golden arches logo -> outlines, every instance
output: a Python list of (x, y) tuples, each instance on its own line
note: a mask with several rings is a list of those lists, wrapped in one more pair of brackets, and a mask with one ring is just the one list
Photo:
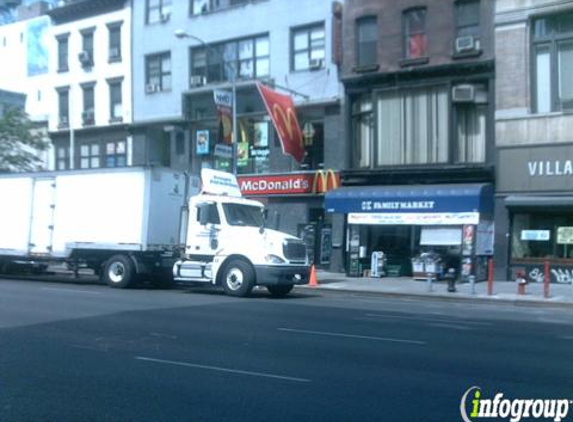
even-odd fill
[[(296, 115), (292, 107), (287, 107), (285, 111), (279, 104), (275, 103), (272, 107), (274, 118), (277, 124), (277, 129), (281, 132), (280, 135), (283, 139), (288, 135), (289, 140), (293, 140), (295, 135), (297, 135), (301, 145), (302, 145), (302, 137), (298, 126), (297, 119)], [(288, 133), (286, 135), (284, 132), (285, 128)]]
[[(331, 168), (327, 170), (320, 170), (316, 171), (314, 177), (312, 187), (312, 193), (324, 193), (330, 190), (335, 189), (339, 187), (338, 178), (336, 174)], [(329, 187), (329, 180), (331, 183)]]

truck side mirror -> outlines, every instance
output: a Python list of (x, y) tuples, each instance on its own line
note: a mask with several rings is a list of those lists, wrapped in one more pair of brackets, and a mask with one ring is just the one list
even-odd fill
[(268, 219), (268, 209), (264, 208), (262, 212), (263, 216), (263, 219), (266, 220)]

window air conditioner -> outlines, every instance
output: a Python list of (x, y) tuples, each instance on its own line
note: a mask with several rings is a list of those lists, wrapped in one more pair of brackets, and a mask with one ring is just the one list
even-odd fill
[(158, 86), (154, 84), (147, 84), (145, 90), (145, 92), (149, 94), (149, 93), (153, 93), (157, 91), (158, 91)]
[(59, 124), (63, 126), (68, 125), (68, 117), (66, 116), (60, 116), (59, 119)]
[(92, 110), (82, 111), (82, 119), (84, 124), (89, 124), (94, 122), (94, 111)]
[(91, 64), (91, 57), (90, 53), (86, 51), (83, 51), (78, 54), (78, 58), (81, 64), (85, 66)]
[(310, 59), (309, 64), (309, 69), (314, 70), (316, 70), (322, 68), (323, 64), (323, 60), (321, 59)]
[(160, 17), (160, 21), (163, 22), (167, 22), (170, 18), (170, 13), (162, 13)]
[(206, 78), (205, 76), (201, 76), (195, 75), (190, 77), (190, 85), (191, 87), (195, 87), (202, 86), (206, 84)]
[(452, 101), (457, 103), (470, 102), (474, 102), (475, 98), (475, 88), (473, 85), (466, 84), (462, 85), (454, 86), (452, 90)]
[(474, 37), (472, 36), (464, 36), (456, 38), (455, 43), (455, 49), (456, 53), (460, 53), (470, 51), (472, 51), (476, 49), (476, 41)]

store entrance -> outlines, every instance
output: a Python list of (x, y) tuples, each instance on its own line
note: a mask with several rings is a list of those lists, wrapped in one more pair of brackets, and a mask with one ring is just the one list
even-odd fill
[(387, 263), (387, 276), (393, 277), (408, 276), (412, 275), (411, 257), (419, 253), (420, 235), (420, 226), (399, 225), (391, 226), (382, 225), (380, 226), (365, 226), (367, 235), (365, 243), (369, 252), (368, 256), (375, 251), (382, 251), (386, 255)]

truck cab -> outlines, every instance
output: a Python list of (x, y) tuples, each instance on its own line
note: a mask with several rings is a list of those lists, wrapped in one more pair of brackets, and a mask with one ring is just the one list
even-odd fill
[(309, 268), (305, 244), (299, 239), (288, 234), (266, 228), (263, 204), (242, 197), (235, 177), (229, 174), (208, 169), (203, 169), (201, 177), (203, 185), (201, 194), (189, 198), (188, 226), (187, 224), (184, 258), (176, 262), (173, 268), (174, 280), (180, 284), (190, 284), (205, 283), (222, 286), (226, 293), (237, 296), (247, 296), (256, 285), (266, 286), (273, 296), (283, 296), (289, 293), (295, 284), (307, 284), (309, 277)]

